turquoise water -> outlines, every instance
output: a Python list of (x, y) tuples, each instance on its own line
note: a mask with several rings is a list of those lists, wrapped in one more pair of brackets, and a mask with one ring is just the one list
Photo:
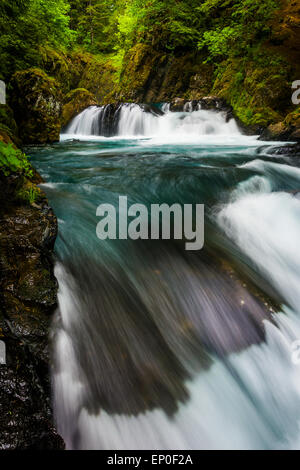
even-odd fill
[[(300, 202), (292, 192), (300, 189), (300, 171), (295, 160), (284, 157), (271, 157), (261, 143), (228, 128), (229, 135), (206, 135), (178, 138), (176, 131), (170, 136), (117, 136), (111, 139), (92, 136), (64, 136), (59, 144), (30, 149), (33, 163), (46, 181), (42, 186), (59, 220), (59, 235), (56, 244), (56, 274), (59, 281), (59, 308), (53, 328), (54, 359), (53, 392), (58, 427), (69, 448), (92, 449), (202, 449), (229, 448), (246, 449), (295, 448), (299, 447), (300, 393), (299, 366), (292, 362), (292, 342), (300, 338), (299, 304), (300, 256), (297, 249), (300, 232)], [(181, 240), (99, 240), (96, 235), (96, 209), (100, 203), (113, 203), (117, 208), (119, 195), (127, 195), (129, 204), (142, 203), (149, 207), (153, 203), (205, 204), (205, 247), (200, 252), (187, 252)]]

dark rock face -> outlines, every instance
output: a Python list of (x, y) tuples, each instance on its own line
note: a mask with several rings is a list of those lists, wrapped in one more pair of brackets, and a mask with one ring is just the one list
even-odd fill
[(60, 127), (61, 105), (62, 99), (59, 86), (54, 79), (47, 76), (44, 72), (39, 69), (30, 69), (15, 73), (10, 83), (11, 87), (11, 104), (17, 124), (18, 124), (20, 137), (23, 143), (30, 144), (37, 143), (41, 144), (59, 141)]
[(52, 210), (48, 205), (46, 198), (42, 198), (39, 203), (27, 204), (19, 202), (13, 199), (15, 181), (19, 176), (1, 177), (0, 208), (0, 340), (6, 345), (6, 364), (0, 364), (0, 449), (64, 449), (64, 443), (53, 427), (50, 402), (50, 394), (48, 338), (52, 314), (56, 306), (57, 283), (53, 273), (52, 253), (57, 231), (57, 222)]
[(21, 144), (18, 138), (18, 130), (13, 114), (13, 112), (8, 105), (0, 104), (0, 141), (7, 143), (12, 143), (17, 145)]

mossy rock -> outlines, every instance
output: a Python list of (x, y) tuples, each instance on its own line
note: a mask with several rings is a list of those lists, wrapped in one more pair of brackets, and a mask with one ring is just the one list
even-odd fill
[(299, 105), (296, 109), (287, 115), (284, 121), (285, 125), (293, 127), (297, 129), (300, 129), (300, 107)]
[(244, 125), (254, 128), (265, 128), (271, 125), (282, 121), (290, 105), (291, 92), (289, 78), (290, 70), (289, 66), (283, 67), (282, 59), (276, 57), (271, 60), (266, 52), (259, 54), (257, 61), (245, 61), (240, 58), (227, 60), (219, 66), (212, 92), (224, 98), (233, 108), (235, 114)]
[(112, 100), (111, 99), (114, 92), (116, 81), (117, 71), (110, 59), (106, 57), (91, 56), (83, 70), (82, 75), (78, 84), (78, 87), (87, 89), (94, 95), (99, 103), (104, 104), (109, 104)]
[(87, 90), (82, 88), (78, 88), (69, 92), (63, 99), (63, 103), (61, 123), (64, 128), (74, 117), (85, 109), (90, 106), (97, 105), (97, 101), (94, 95)]
[(2, 205), (7, 198), (13, 201), (22, 202), (26, 204), (31, 204), (40, 200), (43, 196), (41, 190), (35, 185), (42, 182), (42, 179), (35, 169), (30, 163), (27, 155), (26, 155), (14, 145), (0, 141), (0, 184), (1, 188), (0, 193), (0, 201)]
[(43, 144), (59, 141), (60, 129), (61, 106), (62, 98), (60, 88), (58, 83), (41, 70), (36, 68), (32, 68), (24, 71), (16, 72), (12, 78), (10, 83), (11, 95), (11, 104), (19, 129), (20, 136), (23, 143), (30, 144), (36, 143)]
[(81, 68), (78, 70), (72, 62), (69, 56), (61, 51), (55, 50), (48, 46), (43, 46), (39, 48), (40, 56), (40, 62), (39, 67), (44, 71), (50, 76), (55, 78), (59, 84), (61, 89), (63, 93), (68, 93), (72, 88), (76, 88), (79, 79), (82, 72)]

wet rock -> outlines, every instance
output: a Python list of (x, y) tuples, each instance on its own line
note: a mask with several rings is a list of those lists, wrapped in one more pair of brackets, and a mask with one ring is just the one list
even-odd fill
[[(57, 282), (54, 276), (52, 255), (57, 232), (57, 220), (42, 192), (37, 202), (31, 204), (16, 197), (16, 191), (20, 184), (20, 178), (24, 183), (24, 176), (19, 173), (4, 174), (0, 166), (0, 339), (6, 345), (6, 363), (0, 365), (0, 449), (64, 449), (64, 443), (53, 427), (50, 397), (49, 358), (49, 333), (52, 317), (57, 301)], [(34, 173), (33, 180), (38, 176)]]
[(183, 111), (186, 100), (185, 100), (181, 98), (175, 98), (170, 104), (170, 111), (176, 112), (180, 112)]
[(80, 113), (85, 109), (90, 106), (94, 106), (98, 104), (96, 99), (94, 95), (87, 90), (82, 88), (78, 88), (69, 92), (63, 99), (63, 103), (61, 123), (63, 127), (67, 125), (76, 115)]
[(277, 147), (271, 147), (267, 149), (267, 153), (271, 155), (283, 155), (296, 156), (300, 156), (300, 143), (296, 144), (294, 144), (281, 146)]
[(226, 115), (226, 122), (227, 122), (234, 117), (233, 110), (231, 106), (223, 99), (216, 96), (208, 96), (202, 98), (198, 100), (193, 100), (189, 101), (181, 98), (175, 98), (170, 104), (170, 111), (175, 112), (190, 111), (195, 111), (200, 109), (207, 110), (211, 110), (220, 112), (224, 112)]
[(139, 104), (139, 105), (143, 110), (143, 111), (154, 115), (155, 116), (161, 116), (165, 114), (156, 106), (149, 104)]
[(62, 98), (59, 86), (55, 80), (47, 76), (44, 72), (35, 68), (15, 73), (10, 83), (11, 89), (11, 104), (20, 133), (20, 137), (23, 142), (28, 144), (37, 143), (41, 144), (55, 142), (59, 140), (60, 128), (61, 104)]
[(286, 141), (290, 139), (292, 134), (294, 130), (289, 127), (286, 126), (284, 122), (280, 122), (280, 123), (270, 125), (268, 128), (264, 129), (260, 136), (259, 140), (272, 141)]

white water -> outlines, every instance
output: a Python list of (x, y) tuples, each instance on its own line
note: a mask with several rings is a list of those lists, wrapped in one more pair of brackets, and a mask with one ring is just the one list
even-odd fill
[[(170, 112), (169, 105), (163, 105), (163, 111), (166, 113), (162, 116), (157, 116), (143, 110), (139, 105), (133, 104), (122, 105), (119, 109), (117, 118), (118, 122), (116, 135), (120, 137), (137, 139), (143, 137), (154, 139), (158, 142), (179, 142), (188, 143), (200, 141), (204, 138), (212, 143), (220, 143), (229, 142), (241, 134), (234, 119), (226, 122), (224, 113), (207, 110), (200, 110), (191, 112), (187, 102), (186, 112)], [(92, 106), (81, 113), (73, 119), (62, 136), (62, 140), (73, 138), (82, 139), (88, 139), (97, 135), (101, 136), (99, 129), (99, 123), (104, 117), (105, 107), (98, 107)], [(243, 135), (243, 139), (252, 140), (256, 137), (247, 138)]]
[[(239, 184), (232, 193), (230, 202), (222, 208), (217, 208), (214, 216), (225, 233), (256, 266), (289, 306), (276, 316), (277, 327), (266, 320), (266, 342), (229, 356), (226, 364), (217, 359), (209, 370), (198, 375), (186, 384), (190, 395), (188, 402), (181, 405), (172, 420), (160, 409), (133, 416), (110, 414), (102, 410), (97, 414), (89, 414), (82, 406), (84, 386), (79, 377), (72, 340), (62, 328), (56, 339), (56, 356), (60, 369), (55, 378), (56, 413), (64, 415), (64, 421), (59, 423), (59, 430), (64, 437), (68, 448), (72, 448), (74, 440), (72, 433), (76, 427), (79, 434), (79, 448), (86, 449), (290, 449), (299, 448), (300, 436), (300, 367), (293, 364), (291, 358), (291, 343), (300, 337), (300, 253), (298, 248), (300, 237), (300, 201), (292, 195), (284, 192), (274, 192), (271, 175), (275, 173), (283, 178), (293, 178), (300, 181), (300, 170), (286, 165), (255, 160), (240, 167), (258, 170), (261, 176), (254, 176)], [(206, 143), (233, 141), (239, 146), (242, 138), (234, 121), (227, 123), (221, 113), (200, 110), (192, 113), (169, 113), (157, 118), (131, 105), (121, 109), (118, 131), (119, 136), (152, 137), (153, 143), (203, 138)], [(71, 278), (59, 263), (56, 268), (56, 275), (59, 281), (59, 302), (63, 328), (68, 331), (70, 323), (80, 321), (80, 313), (73, 294), (76, 289)], [(70, 127), (69, 132), (76, 130), (76, 135), (89, 137), (97, 110), (89, 108)]]
[(99, 115), (103, 111), (104, 107), (93, 106), (86, 109), (79, 114), (68, 124), (67, 129), (67, 133), (73, 135), (79, 134), (89, 136), (95, 135), (98, 127), (98, 123)]

